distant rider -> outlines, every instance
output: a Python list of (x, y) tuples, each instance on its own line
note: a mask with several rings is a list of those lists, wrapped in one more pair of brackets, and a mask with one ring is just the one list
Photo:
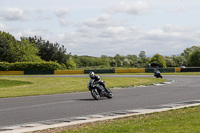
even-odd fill
[(154, 76), (157, 77), (164, 78), (161, 76), (161, 72), (157, 69), (155, 67), (154, 72)]
[(155, 68), (154, 68), (154, 74), (159, 73), (161, 72), (157, 69)]

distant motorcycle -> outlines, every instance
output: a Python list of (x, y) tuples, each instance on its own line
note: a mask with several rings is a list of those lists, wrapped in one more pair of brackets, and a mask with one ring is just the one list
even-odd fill
[[(111, 99), (113, 96), (112, 91), (108, 88), (106, 88), (106, 91), (103, 86), (97, 82), (95, 83), (94, 84), (94, 79), (90, 79), (89, 83), (88, 84), (88, 88), (91, 92), (91, 96), (92, 95), (94, 99), (98, 100), (102, 97), (108, 97), (106, 98)], [(93, 83), (93, 87), (92, 85)]]
[(155, 69), (154, 72), (154, 76), (157, 78), (163, 78), (159, 70)]

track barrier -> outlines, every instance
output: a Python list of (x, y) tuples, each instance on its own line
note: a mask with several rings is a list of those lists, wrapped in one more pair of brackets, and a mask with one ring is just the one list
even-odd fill
[(24, 71), (0, 71), (0, 75), (24, 75)]
[(55, 75), (66, 74), (84, 74), (84, 70), (55, 70), (54, 73)]
[[(98, 74), (113, 73), (153, 73), (154, 68), (135, 68), (131, 69), (100, 69), (82, 70), (54, 70), (36, 71), (0, 71), (0, 75), (40, 75), (49, 74), (53, 75), (53, 74), (57, 75), (68, 74), (89, 74), (90, 71), (92, 71)], [(197, 68), (158, 68), (158, 69), (161, 73), (176, 72), (200, 72), (200, 67), (195, 67)]]
[(145, 73), (145, 69), (143, 68), (139, 69), (115, 69), (115, 73)]

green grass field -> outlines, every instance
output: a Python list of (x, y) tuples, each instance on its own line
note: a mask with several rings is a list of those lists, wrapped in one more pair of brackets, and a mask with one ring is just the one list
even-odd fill
[(148, 114), (117, 119), (105, 121), (103, 122), (98, 122), (80, 125), (72, 127), (68, 127), (68, 129), (60, 132), (61, 133), (72, 133), (76, 132), (83, 133), (199, 133), (200, 131), (200, 108), (199, 106), (197, 107), (184, 108), (182, 109), (174, 110), (163, 112)]
[[(0, 76), (0, 98), (25, 96), (42, 95), (57, 94), (68, 93), (79, 92), (88, 91), (87, 87), (88, 81), (89, 83), (89, 78), (67, 77), (39, 77), (19, 76), (21, 77), (13, 76)], [(166, 79), (146, 78), (136, 78), (130, 77), (132, 78), (126, 77), (113, 77), (111, 78), (102, 78), (102, 80), (106, 81), (106, 86), (110, 88), (117, 87), (124, 87), (138, 85), (146, 85), (150, 84), (163, 82), (167, 80)]]
[(0, 79), (0, 88), (5, 88), (17, 86), (29, 85), (33, 83), (25, 81), (12, 80), (4, 79)]

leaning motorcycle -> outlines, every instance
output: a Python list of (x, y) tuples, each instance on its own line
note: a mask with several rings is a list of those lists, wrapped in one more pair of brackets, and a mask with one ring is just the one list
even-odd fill
[[(91, 94), (92, 95), (94, 99), (98, 100), (102, 97), (108, 97), (106, 98), (111, 99), (113, 95), (111, 90), (108, 88), (107, 87), (105, 91), (105, 89), (101, 84), (97, 82), (95, 83), (92, 82), (95, 82), (94, 81), (94, 79), (90, 79), (89, 83), (88, 84), (88, 89), (90, 90)], [(92, 83), (94, 84), (93, 85), (92, 87), (91, 85)]]
[(156, 78), (163, 78), (160, 72), (155, 72), (154, 75)]

